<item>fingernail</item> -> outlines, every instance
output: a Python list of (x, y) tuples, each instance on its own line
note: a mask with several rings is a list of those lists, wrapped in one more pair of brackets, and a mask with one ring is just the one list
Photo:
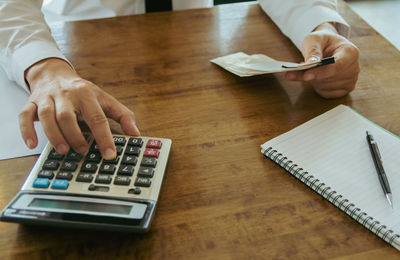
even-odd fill
[(66, 154), (68, 151), (68, 147), (64, 144), (60, 144), (56, 146), (56, 149), (57, 153), (62, 154)]
[(116, 153), (113, 149), (109, 148), (107, 148), (105, 152), (103, 157), (105, 158), (103, 159), (109, 160), (114, 159), (116, 157)]
[(139, 136), (140, 134), (140, 132), (138, 128), (135, 123), (136, 122), (132, 122), (133, 126), (133, 127), (138, 134)]
[(313, 55), (309, 58), (308, 58), (307, 62), (312, 63), (313, 62), (320, 61), (320, 57), (315, 55)]
[(312, 73), (307, 73), (306, 75), (305, 73), (304, 80), (306, 81), (310, 81), (315, 79), (315, 75)]
[(83, 146), (79, 147), (76, 151), (81, 154), (84, 154), (86, 152), (87, 148), (86, 146)]
[(33, 149), (34, 147), (34, 141), (33, 140), (29, 138), (29, 139), (26, 140), (26, 145), (29, 147), (27, 148)]

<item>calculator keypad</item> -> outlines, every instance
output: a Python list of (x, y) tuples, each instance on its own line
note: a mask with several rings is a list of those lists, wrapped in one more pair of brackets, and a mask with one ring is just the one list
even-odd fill
[(32, 183), (33, 188), (57, 190), (66, 190), (76, 183), (87, 184), (87, 191), (100, 191), (105, 192), (109, 191), (111, 186), (127, 187), (127, 194), (133, 194), (138, 195), (142, 193), (142, 189), (151, 187), (153, 178), (156, 172), (157, 162), (160, 155), (162, 144), (162, 140), (154, 139), (148, 139), (144, 141), (142, 138), (133, 138), (125, 136), (113, 136), (117, 151), (117, 157), (112, 160), (104, 160), (101, 155), (95, 141), (90, 138), (86, 138), (87, 142), (91, 142), (89, 151), (84, 155), (77, 153), (71, 149), (67, 155), (61, 155), (56, 152), (54, 148), (49, 151), (46, 160), (42, 163), (41, 167)]

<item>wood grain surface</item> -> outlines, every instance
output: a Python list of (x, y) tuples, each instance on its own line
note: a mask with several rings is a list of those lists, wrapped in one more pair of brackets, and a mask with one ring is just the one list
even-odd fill
[[(23, 259), (284, 259), (399, 259), (400, 253), (294, 178), (260, 153), (260, 144), (340, 104), (349, 105), (363, 115), (395, 134), (400, 135), (399, 105), (400, 95), (400, 52), (357, 16), (344, 2), (340, 2), (340, 12), (352, 26), (350, 39), (360, 48), (361, 71), (355, 92), (343, 98), (331, 100), (321, 98), (306, 84), (285, 81), (282, 74), (264, 75), (241, 79), (209, 62), (213, 58), (240, 51), (250, 54), (262, 53), (279, 60), (300, 62), (303, 56), (279, 30), (257, 4), (234, 4), (205, 9), (157, 13), (67, 23), (51, 24), (52, 32), (61, 49), (82, 76), (97, 84), (135, 112), (141, 135), (171, 138), (173, 142), (169, 163), (162, 188), (157, 211), (149, 232), (141, 235), (29, 226), (0, 222), (0, 258)], [(0, 209), (16, 195), (38, 156), (29, 157), (0, 161)], [(119, 132), (118, 125), (113, 123), (113, 131)]]

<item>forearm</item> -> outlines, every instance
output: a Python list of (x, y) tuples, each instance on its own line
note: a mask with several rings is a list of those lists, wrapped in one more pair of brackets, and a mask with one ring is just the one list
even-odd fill
[(303, 1), (295, 0), (285, 0), (281, 1), (271, 0), (258, 0), (262, 8), (276, 24), (285, 35), (289, 37), (296, 46), (301, 50), (301, 45), (306, 35), (312, 32), (315, 28), (324, 23), (331, 22), (335, 25), (336, 30), (343, 36), (347, 36), (349, 28), (346, 22), (339, 14), (336, 9), (336, 0), (301, 0)]
[(43, 1), (27, 0), (0, 0), (0, 64), (6, 72), (10, 80), (16, 81), (21, 86), (26, 87), (24, 75), (27, 68), (31, 67), (35, 63), (46, 58), (53, 57), (66, 59), (59, 50), (44, 19), (40, 9)]

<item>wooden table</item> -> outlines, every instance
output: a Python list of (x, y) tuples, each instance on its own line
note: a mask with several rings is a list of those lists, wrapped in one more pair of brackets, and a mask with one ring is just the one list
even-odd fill
[[(393, 46), (364, 22), (341, 1), (339, 10), (352, 26), (351, 40), (361, 49), (361, 71), (356, 90), (344, 98), (327, 101), (316, 94), (309, 85), (285, 81), (282, 74), (239, 78), (208, 62), (213, 58), (240, 51), (251, 54), (262, 53), (280, 60), (302, 61), (301, 55), (256, 4), (223, 5), (214, 8), (141, 15), (52, 25), (53, 33), (62, 50), (82, 76), (96, 83), (134, 111), (142, 134), (146, 136), (166, 137), (173, 139), (173, 146), (159, 201), (158, 209), (149, 233), (141, 235), (94, 231), (25, 226), (11, 223), (0, 222), (0, 258), (31, 259), (110, 259), (118, 258), (141, 259), (358, 259), (398, 259), (400, 253), (288, 174), (281, 168), (260, 154), (260, 144), (340, 104), (349, 105), (365, 116), (396, 134), (400, 134), (399, 106), (400, 94), (400, 53)], [(38, 156), (0, 161), (0, 208), (4, 207), (18, 191)]]

